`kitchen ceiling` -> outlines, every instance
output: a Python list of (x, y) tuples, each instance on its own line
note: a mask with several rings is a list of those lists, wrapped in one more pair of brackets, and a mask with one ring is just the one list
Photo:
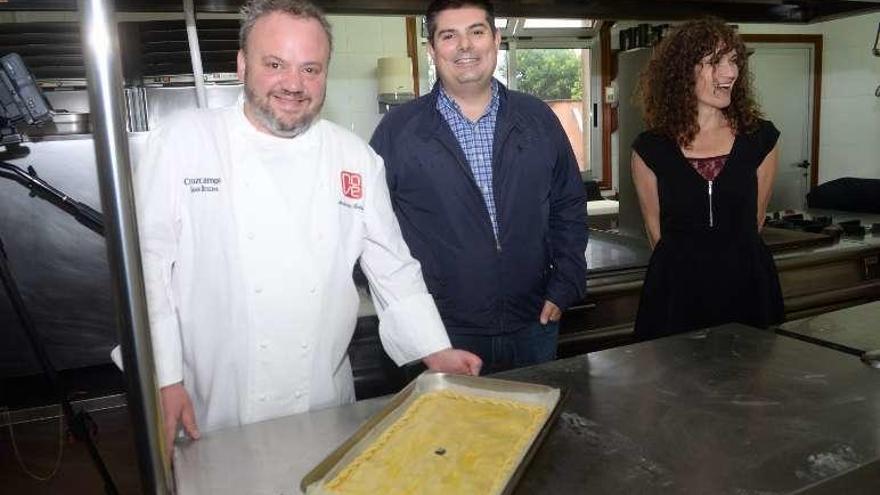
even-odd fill
[[(880, 0), (841, 1), (831, 0), (499, 0), (495, 2), (498, 16), (515, 17), (539, 17), (650, 20), (676, 20), (708, 15), (714, 15), (733, 22), (759, 22), (806, 23), (880, 10)], [(376, 15), (395, 14), (422, 14), (428, 0), (316, 0), (329, 13), (372, 14)], [(0, 3), (0, 11), (21, 10), (76, 10), (76, 0), (7, 0)], [(149, 12), (181, 11), (182, 0), (116, 0), (116, 11)], [(203, 12), (236, 12), (243, 0), (194, 0), (197, 10)]]

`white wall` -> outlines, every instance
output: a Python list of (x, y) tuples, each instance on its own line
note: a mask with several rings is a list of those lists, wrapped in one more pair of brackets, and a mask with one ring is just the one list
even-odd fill
[[(806, 25), (776, 24), (739, 24), (739, 31), (744, 34), (823, 34), (823, 60), (820, 132), (819, 184), (842, 177), (880, 178), (880, 99), (873, 94), (880, 83), (880, 57), (873, 56), (871, 50), (880, 21), (880, 12)], [(639, 24), (634, 22), (617, 23), (612, 31), (612, 44), (617, 45), (617, 30)], [(618, 164), (617, 145), (612, 147), (612, 161), (615, 178)]]
[(880, 178), (880, 98), (874, 96), (874, 91), (880, 83), (880, 57), (874, 57), (870, 52), (880, 21), (880, 12), (803, 26), (755, 24), (740, 24), (741, 32), (752, 34), (762, 33), (781, 34), (823, 34), (823, 61), (820, 135), (819, 184), (842, 176)]
[(331, 61), (325, 106), (322, 116), (351, 130), (366, 140), (370, 138), (382, 115), (378, 112), (378, 82), (376, 73), (377, 59), (384, 56), (407, 56), (405, 17), (349, 16), (329, 16), (334, 36), (334, 49)]

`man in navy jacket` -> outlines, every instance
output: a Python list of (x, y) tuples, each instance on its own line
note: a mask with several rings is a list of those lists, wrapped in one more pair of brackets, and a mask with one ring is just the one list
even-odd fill
[(587, 225), (585, 192), (569, 142), (555, 114), (539, 99), (507, 89), (493, 77), (500, 42), (491, 3), (482, 1), (433, 0), (426, 14), (429, 39), (428, 51), (435, 63), (439, 79), (431, 93), (389, 112), (375, 131), (370, 144), (384, 159), (393, 204), (405, 239), (414, 257), (421, 262), (425, 281), (438, 306), (454, 347), (472, 351), (482, 357), (486, 373), (552, 360), (556, 356), (558, 321), (565, 308), (585, 298)]

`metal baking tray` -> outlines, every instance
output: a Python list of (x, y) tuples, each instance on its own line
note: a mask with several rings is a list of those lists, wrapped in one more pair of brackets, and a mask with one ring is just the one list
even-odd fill
[(303, 477), (300, 486), (302, 492), (325, 493), (320, 487), (323, 482), (331, 480), (400, 417), (411, 403), (425, 393), (443, 390), (451, 390), (461, 393), (498, 399), (503, 399), (544, 406), (549, 412), (543, 424), (522, 454), (517, 466), (506, 483), (501, 495), (511, 494), (521, 476), (547, 434), (559, 413), (563, 395), (562, 390), (548, 386), (497, 379), (449, 374), (425, 371), (392, 398), (385, 407), (370, 418), (346, 441)]

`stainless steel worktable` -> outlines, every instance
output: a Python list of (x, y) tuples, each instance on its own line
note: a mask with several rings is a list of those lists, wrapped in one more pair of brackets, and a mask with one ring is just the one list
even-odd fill
[[(517, 494), (620, 493), (721, 493), (752, 494), (790, 493), (880, 458), (880, 371), (863, 365), (855, 356), (740, 325), (725, 326), (623, 347), (505, 373), (501, 377), (564, 387), (568, 392), (561, 414), (520, 482)], [(297, 493), (301, 477), (382, 405), (382, 398), (350, 405), (207, 434), (200, 441), (179, 447), (176, 458), (178, 488), (182, 494)]]
[(651, 251), (646, 239), (636, 238), (614, 233), (591, 230), (585, 254), (588, 268), (588, 281), (592, 278), (611, 272), (636, 268), (645, 269), (649, 263)]
[(788, 322), (780, 326), (780, 332), (784, 334), (858, 355), (864, 352), (880, 349), (880, 300), (870, 303), (822, 314), (816, 316)]

